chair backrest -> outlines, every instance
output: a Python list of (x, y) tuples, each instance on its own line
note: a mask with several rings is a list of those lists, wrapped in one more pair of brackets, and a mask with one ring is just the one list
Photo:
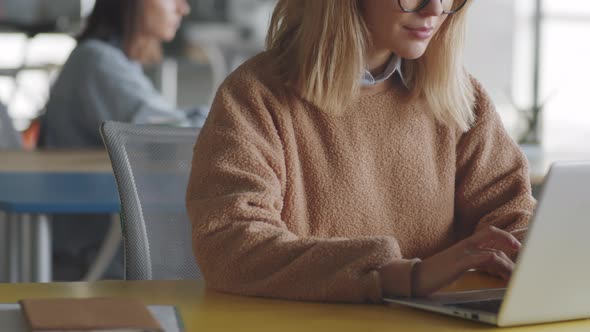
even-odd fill
[(192, 251), (191, 225), (185, 207), (185, 196), (192, 162), (193, 148), (199, 132), (199, 128), (181, 128), (177, 127), (137, 125), (115, 122), (106, 122), (101, 125), (100, 131), (111, 160), (121, 200), (121, 218), (124, 241), (125, 265), (125, 277), (129, 280), (156, 280), (201, 279), (201, 274)]
[(7, 111), (6, 107), (0, 103), (0, 149), (23, 149), (23, 144), (22, 139), (20, 135), (13, 125), (12, 120)]

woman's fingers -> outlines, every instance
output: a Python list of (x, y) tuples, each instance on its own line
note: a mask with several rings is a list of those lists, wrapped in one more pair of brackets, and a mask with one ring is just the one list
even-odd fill
[(520, 243), (513, 235), (494, 227), (490, 227), (479, 232), (450, 248), (419, 263), (415, 268), (413, 279), (413, 285), (414, 295), (421, 296), (431, 294), (460, 277), (464, 273), (472, 269), (476, 269), (508, 279), (514, 267), (514, 263), (503, 251), (486, 246), (487, 243), (494, 242), (516, 249), (520, 248)]
[[(485, 271), (491, 274), (500, 276), (506, 280), (509, 279), (515, 266), (514, 262), (502, 251), (498, 250), (492, 250), (495, 258), (488, 264), (486, 264), (483, 268)], [(490, 249), (485, 249), (486, 251), (490, 251)]]
[(510, 235), (511, 234), (517, 238), (523, 238), (526, 234), (528, 232), (528, 228), (520, 228), (522, 229), (518, 229), (510, 231)]
[(491, 274), (500, 276), (508, 280), (514, 268), (514, 264), (510, 258), (503, 252), (499, 250), (489, 249), (477, 249), (470, 251), (466, 251), (465, 257), (461, 262), (461, 269), (466, 271), (470, 269), (476, 269), (484, 271)]
[(515, 236), (507, 232), (492, 226), (490, 226), (477, 232), (472, 236), (466, 240), (469, 247), (484, 248), (506, 247), (512, 250), (520, 250), (521, 244)]

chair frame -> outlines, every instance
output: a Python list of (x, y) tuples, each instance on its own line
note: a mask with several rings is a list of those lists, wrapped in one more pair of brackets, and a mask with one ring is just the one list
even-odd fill
[[(184, 128), (167, 126), (145, 125), (137, 125), (111, 121), (107, 121), (101, 125), (100, 132), (111, 161), (120, 197), (121, 207), (121, 225), (123, 237), (124, 251), (125, 279), (130, 280), (153, 280), (152, 269), (152, 260), (150, 256), (150, 246), (141, 203), (135, 182), (133, 171), (128, 158), (128, 152), (125, 146), (125, 142), (129, 137), (148, 136), (153, 136), (155, 141), (168, 137), (180, 137), (193, 138), (195, 143), (200, 128)], [(195, 280), (201, 277), (197, 274)]]

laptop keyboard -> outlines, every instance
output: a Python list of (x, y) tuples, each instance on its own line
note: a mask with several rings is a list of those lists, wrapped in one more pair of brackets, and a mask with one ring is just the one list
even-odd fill
[(450, 304), (449, 306), (455, 307), (472, 310), (476, 310), (484, 312), (494, 313), (498, 313), (500, 309), (502, 302), (501, 298), (500, 300), (491, 300), (476, 302), (462, 303)]

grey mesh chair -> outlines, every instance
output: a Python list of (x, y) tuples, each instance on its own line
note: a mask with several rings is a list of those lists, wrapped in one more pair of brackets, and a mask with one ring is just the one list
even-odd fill
[(101, 125), (100, 131), (111, 160), (121, 201), (121, 220), (124, 245), (125, 263), (125, 277), (129, 280), (158, 280), (201, 279), (201, 274), (192, 252), (191, 225), (185, 207), (185, 195), (191, 166), (193, 150), (199, 130), (198, 128), (180, 128), (176, 127), (135, 125), (116, 122), (106, 122)]
[(0, 103), (0, 149), (23, 149), (23, 143), (21, 138), (18, 132), (14, 127), (12, 121), (9, 115), (5, 106)]

